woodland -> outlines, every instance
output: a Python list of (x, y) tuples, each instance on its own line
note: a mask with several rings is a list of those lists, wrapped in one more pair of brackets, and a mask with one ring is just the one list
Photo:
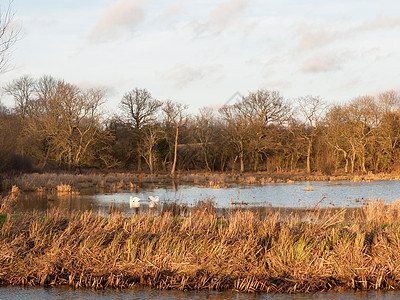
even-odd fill
[(322, 98), (315, 96), (305, 96), (286, 100), (278, 91), (263, 89), (250, 92), (235, 103), (223, 106), (217, 110), (205, 107), (196, 114), (189, 113), (188, 105), (175, 101), (155, 99), (147, 89), (135, 88), (125, 93), (119, 104), (119, 114), (108, 115), (103, 107), (107, 100), (106, 91), (99, 89), (86, 89), (48, 75), (38, 78), (23, 76), (3, 86), (3, 92), (14, 100), (14, 107), (0, 106), (0, 170), (4, 172), (21, 172), (54, 170), (111, 169), (174, 174), (178, 171), (201, 172), (300, 172), (330, 174), (395, 172), (399, 169), (400, 109), (400, 97), (396, 91), (387, 91), (375, 96), (360, 96), (342, 104), (328, 105)]

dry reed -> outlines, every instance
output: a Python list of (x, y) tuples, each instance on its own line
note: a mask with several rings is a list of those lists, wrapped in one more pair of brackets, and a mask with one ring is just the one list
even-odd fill
[(10, 213), (13, 209), (17, 203), (18, 199), (18, 195), (15, 193), (10, 192), (9, 195), (6, 196), (2, 198), (0, 198), (0, 214), (3, 214)]
[(345, 219), (345, 210), (322, 210), (314, 207), (305, 218), (295, 214), (282, 218), (279, 212), (267, 209), (264, 217), (247, 210), (233, 211), (225, 217), (217, 217), (211, 201), (200, 201), (190, 214), (183, 216), (179, 212), (174, 216), (172, 212), (176, 205), (156, 216), (138, 214), (128, 219), (121, 213), (115, 212), (105, 217), (89, 211), (80, 213), (51, 210), (44, 214), (34, 213), (8, 216), (0, 231), (0, 284), (5, 285), (45, 286), (67, 285), (77, 288), (81, 287), (102, 288), (130, 288), (141, 285), (162, 289), (173, 289), (188, 290), (195, 289), (218, 290), (228, 289), (246, 292), (262, 292), (287, 293), (324, 291), (339, 288), (366, 289), (400, 289), (400, 201), (387, 205), (380, 201), (368, 203), (349, 219)]
[(15, 185), (13, 185), (11, 189), (11, 194), (17, 195), (20, 194), (20, 189)]
[(138, 191), (143, 183), (152, 184), (156, 182), (159, 184), (171, 184), (172, 182), (184, 184), (194, 184), (202, 186), (208, 186), (212, 188), (224, 188), (230, 184), (261, 184), (281, 182), (293, 183), (295, 181), (335, 181), (346, 180), (359, 181), (382, 180), (399, 180), (400, 176), (392, 174), (369, 174), (360, 176), (356, 175), (336, 175), (334, 176), (284, 173), (246, 173), (242, 174), (208, 173), (191, 174), (187, 173), (178, 174), (173, 178), (166, 174), (151, 175), (140, 173), (94, 173), (89, 172), (85, 174), (57, 173), (46, 173), (42, 174), (36, 173), (22, 175), (8, 178), (8, 177), (3, 178), (2, 183), (3, 190), (10, 190), (12, 185), (16, 185), (22, 191), (45, 191), (49, 192), (56, 191), (58, 185), (70, 185), (74, 191), (80, 191), (86, 189), (92, 189), (114, 192), (125, 190)]

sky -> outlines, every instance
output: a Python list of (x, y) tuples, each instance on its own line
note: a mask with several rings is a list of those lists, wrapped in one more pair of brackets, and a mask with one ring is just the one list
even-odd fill
[[(236, 100), (234, 95), (245, 95), (258, 89), (278, 90), (286, 100), (308, 95), (322, 97), (328, 104), (345, 103), (358, 96), (373, 95), (392, 89), (400, 91), (400, 1), (392, 0), (371, 1), (331, 0), (201, 0), (197, 1), (163, 0), (14, 0), (11, 5), (15, 14), (14, 21), (21, 27), (20, 38), (11, 52), (10, 70), (0, 75), (0, 83), (4, 85), (24, 75), (30, 75), (35, 78), (50, 75), (85, 88), (104, 88), (107, 92), (107, 109), (109, 113), (118, 113), (120, 100), (125, 93), (135, 88), (146, 88), (156, 98), (162, 100), (170, 99), (188, 105), (191, 112), (197, 113), (198, 109), (207, 106), (215, 108)], [(13, 105), (11, 100), (3, 95), (2, 102), (9, 106)], [(0, 0), (0, 7), (4, 8), (9, 0)]]

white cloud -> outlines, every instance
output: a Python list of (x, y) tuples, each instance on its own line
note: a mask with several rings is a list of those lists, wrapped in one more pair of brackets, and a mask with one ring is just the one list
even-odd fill
[(361, 85), (363, 83), (362, 79), (358, 76), (357, 76), (350, 79), (344, 83), (343, 82), (342, 88), (345, 89), (353, 88), (353, 87)]
[(271, 90), (275, 90), (288, 89), (293, 86), (292, 82), (285, 80), (277, 80), (279, 81), (274, 81), (268, 82), (262, 85), (261, 87), (266, 88)]
[(335, 71), (339, 69), (340, 69), (340, 65), (336, 58), (332, 57), (313, 57), (313, 58), (306, 60), (301, 67), (301, 71), (308, 73), (326, 72), (331, 71)]
[(392, 18), (379, 14), (373, 20), (365, 22), (357, 29), (362, 30), (377, 30), (387, 28), (391, 28), (395, 27), (400, 26), (400, 18)]
[(161, 20), (163, 22), (168, 25), (170, 25), (172, 22), (173, 24), (174, 19), (182, 13), (184, 9), (184, 6), (182, 2), (180, 2), (167, 8), (159, 17)]
[(235, 24), (244, 12), (249, 3), (248, 4), (249, 0), (231, 0), (222, 4), (212, 11), (211, 11), (209, 19), (209, 24), (214, 27), (217, 31), (221, 31), (232, 24)]
[(329, 33), (322, 30), (316, 30), (318, 31), (305, 32), (302, 36), (300, 41), (296, 49), (296, 50), (303, 51), (318, 48), (326, 45), (331, 42), (335, 39), (335, 35)]
[[(229, 0), (219, 5), (215, 9), (211, 10), (206, 20), (193, 20), (190, 24), (197, 38), (212, 35), (219, 34), (228, 29), (234, 27), (236, 31), (239, 30), (245, 30), (249, 27), (242, 22), (247, 21), (242, 17), (249, 3), (253, 0)], [(250, 25), (253, 26), (252, 22)]]
[(83, 79), (73, 82), (79, 87), (85, 89), (99, 89), (105, 91), (107, 96), (113, 96), (117, 95), (117, 91), (114, 86), (107, 84), (105, 84), (101, 82), (97, 82), (85, 79)]
[(361, 54), (357, 51), (344, 51), (332, 50), (330, 51), (320, 52), (310, 57), (304, 61), (300, 68), (301, 71), (305, 72), (314, 73), (323, 72), (336, 71), (341, 69), (343, 65), (351, 59), (355, 59)]
[[(358, 25), (346, 26), (346, 23), (341, 24), (343, 20), (339, 19), (334, 21), (326, 22), (304, 23), (300, 24), (297, 31), (300, 36), (300, 40), (295, 50), (298, 51), (305, 51), (325, 47), (339, 40), (354, 38), (363, 33), (383, 29), (391, 29), (400, 26), (400, 18), (391, 18), (387, 16), (377, 15), (374, 19), (363, 22)], [(338, 26), (332, 26), (332, 24), (336, 24)]]
[(201, 80), (206, 77), (214, 79), (218, 69), (221, 69), (216, 66), (201, 66), (197, 67), (178, 64), (167, 74), (168, 78), (172, 80), (174, 87), (178, 88), (182, 88), (193, 82)]
[(319, 23), (301, 23), (298, 27), (297, 33), (300, 37), (300, 41), (295, 49), (297, 51), (307, 51), (326, 46), (334, 41), (339, 38), (344, 37), (347, 33), (347, 29), (339, 29), (329, 30), (326, 28), (330, 25), (325, 22)]
[(90, 41), (95, 42), (104, 41), (117, 38), (125, 34), (132, 34), (140, 23), (143, 21), (145, 16), (143, 7), (146, 1), (142, 0), (117, 0), (108, 8), (98, 20), (96, 24), (91, 31), (90, 36)]

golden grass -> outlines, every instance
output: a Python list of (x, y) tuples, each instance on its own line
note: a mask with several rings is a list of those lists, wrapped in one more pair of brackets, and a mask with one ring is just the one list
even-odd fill
[(72, 193), (72, 190), (70, 185), (66, 184), (62, 184), (57, 186), (57, 194), (61, 195), (64, 194), (68, 194)]
[(15, 185), (13, 185), (11, 189), (11, 194), (17, 195), (20, 194), (20, 189)]
[(16, 193), (10, 192), (9, 195), (6, 196), (1, 199), (0, 204), (0, 214), (3, 214), (8, 213), (13, 210), (13, 209), (17, 203), (18, 197)]
[[(400, 289), (400, 201), (385, 206), (382, 201), (370, 202), (350, 218), (345, 220), (346, 210), (323, 210), (315, 208), (304, 218), (295, 213), (283, 218), (281, 214), (269, 208), (263, 216), (247, 210), (236, 210), (224, 217), (217, 217), (211, 201), (202, 201), (185, 217), (177, 207), (163, 210), (159, 216), (137, 214), (128, 219), (122, 213), (113, 212), (107, 218), (90, 211), (71, 213), (59, 210), (50, 210), (43, 214), (37, 213), (9, 215), (0, 231), (0, 284), (5, 285), (23, 285), (30, 286), (67, 285), (77, 288), (81, 287), (102, 288), (129, 288), (142, 285), (162, 289), (196, 289), (219, 290), (227, 289), (248, 292), (310, 292), (331, 290), (336, 288), (371, 289)], [(2, 203), (9, 200), (3, 198)]]

